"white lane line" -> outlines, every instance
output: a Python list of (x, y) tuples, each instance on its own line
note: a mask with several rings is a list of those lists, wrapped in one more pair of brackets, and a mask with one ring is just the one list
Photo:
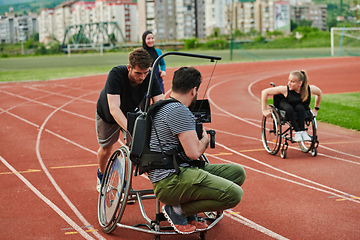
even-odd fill
[(236, 214), (231, 210), (226, 210), (222, 213), (224, 213), (224, 215), (232, 219), (233, 220), (238, 222), (244, 225), (262, 233), (266, 235), (275, 239), (284, 240), (288, 240), (288, 238), (282, 236), (260, 225), (255, 223), (252, 221), (238, 214)]
[[(220, 107), (211, 100), (210, 94), (211, 90), (216, 86), (216, 87), (221, 84), (225, 83), (229, 81), (234, 81), (230, 79), (219, 82), (218, 82), (218, 83), (209, 88), (209, 90), (207, 94), (207, 97), (210, 103), (212, 103), (217, 109), (234, 118), (249, 124), (257, 127), (261, 128), (261, 126), (250, 121), (245, 118), (239, 117), (227, 111)], [(359, 156), (354, 155), (350, 154), (340, 151), (333, 149), (331, 150), (334, 151), (334, 152), (350, 156), (358, 158), (360, 158)], [(359, 163), (348, 160), (342, 160), (344, 161), (351, 162), (356, 164), (360, 164)], [(328, 150), (332, 149), (321, 145), (318, 145)], [(334, 157), (333, 157), (331, 158), (338, 159)]]
[(87, 233), (71, 219), (59, 208), (47, 198), (39, 191), (24, 177), (14, 168), (2, 157), (0, 155), (0, 159), (3, 163), (6, 166), (31, 190), (42, 200), (50, 207), (63, 219), (86, 239), (94, 239)]
[(230, 79), (228, 80), (224, 80), (226, 81), (219, 82), (211, 86), (208, 91), (207, 95), (209, 102), (217, 108), (222, 112), (226, 114), (235, 118), (236, 119), (240, 120), (249, 124), (260, 128), (261, 126), (252, 122), (247, 120), (244, 118), (239, 117), (221, 108), (214, 102), (212, 100), (210, 97), (210, 91), (215, 87), (226, 82), (231, 81), (233, 81)]
[[(331, 195), (331, 196), (343, 198), (347, 200), (351, 200), (355, 198), (344, 198), (344, 196), (354, 196), (350, 194), (343, 194), (345, 195), (335, 193), (330, 191), (329, 191), (319, 188), (302, 183), (282, 177), (272, 174), (244, 165), (240, 164), (246, 169), (248, 169), (258, 173), (262, 174), (278, 179), (285, 181), (304, 187), (321, 192), (328, 194), (326, 195)], [(209, 156), (212, 157), (224, 162), (231, 163), (236, 163), (234, 162), (217, 156), (211, 155)], [(354, 201), (354, 202), (359, 203), (358, 201)]]
[[(28, 86), (23, 87), (34, 91), (38, 91), (46, 93), (53, 95), (56, 95), (61, 96), (66, 98), (75, 99), (75, 97), (68, 95), (67, 95), (60, 93), (50, 91), (34, 87)], [(87, 103), (96, 104), (96, 101), (92, 101), (85, 99), (76, 99)]]
[[(41, 167), (48, 178), (54, 187), (63, 199), (72, 210), (75, 214), (82, 222), (85, 226), (90, 226), (92, 227), (88, 227), (89, 230), (95, 230), (91, 225), (83, 216), (62, 190), (56, 182), (55, 180), (49, 172), (44, 163), (41, 156), (40, 151), (40, 142), (42, 133), (44, 129), (44, 127), (50, 118), (58, 111), (62, 108), (78, 99), (75, 98), (57, 108), (50, 114), (48, 116), (43, 123), (40, 128), (38, 134), (36, 144), (36, 154)], [(92, 231), (93, 234), (99, 239), (105, 239), (96, 231)], [(87, 93), (77, 97), (80, 98), (93, 93)]]
[[(344, 192), (330, 187), (310, 180), (296, 175), (280, 169), (272, 166), (254, 158), (248, 156), (232, 149), (222, 144), (218, 143), (215, 144), (231, 152), (255, 162), (265, 166), (276, 171), (280, 172), (284, 174), (301, 180), (321, 187), (325, 189), (327, 189), (334, 192), (334, 193), (329, 192), (321, 189), (309, 186), (309, 187), (317, 190), (320, 191), (328, 193), (333, 194), (336, 192), (342, 195), (336, 195), (339, 196), (349, 194)], [(309, 185), (302, 184), (292, 180), (288, 179), (287, 181), (289, 181), (303, 186), (307, 186)], [(353, 202), (360, 203), (360, 201), (355, 199), (347, 198), (346, 199)], [(221, 158), (214, 156), (213, 156), (211, 156), (219, 159)], [(260, 170), (255, 170), (258, 171)], [(282, 177), (277, 177), (280, 178)]]
[[(262, 139), (251, 137), (243, 135), (232, 133), (226, 131), (220, 130), (214, 128), (210, 128), (218, 132), (234, 136), (248, 139), (256, 141), (258, 141), (262, 142)], [(335, 159), (337, 160), (346, 162), (354, 164), (360, 165), (360, 162), (357, 162), (342, 158), (338, 157), (336, 157), (329, 155), (321, 153), (318, 153), (318, 155), (323, 156), (329, 158)], [(299, 151), (301, 151), (301, 149), (296, 147), (290, 146), (288, 147), (290, 148)], [(344, 154), (344, 155), (348, 155), (353, 157), (357, 157), (357, 156), (350, 154), (343, 153)], [(331, 149), (327, 149), (333, 151), (340, 153), (342, 153), (343, 152), (338, 152), (338, 151)]]
[[(40, 105), (41, 105), (54, 109), (56, 109), (56, 107), (42, 102), (25, 97), (11, 93), (11, 92), (4, 91), (0, 89), (0, 92), (2, 92), (15, 97), (23, 99), (27, 101), (36, 103)], [(65, 112), (69, 114), (84, 118), (90, 120), (95, 120), (92, 118), (90, 118), (86, 116), (74, 113), (70, 111), (63, 109), (60, 110), (63, 112)], [(92, 94), (93, 92), (89, 93), (86, 94)]]

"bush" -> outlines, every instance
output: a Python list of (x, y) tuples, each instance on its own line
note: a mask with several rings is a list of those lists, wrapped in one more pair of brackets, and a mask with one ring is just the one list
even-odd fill
[(35, 55), (43, 55), (47, 54), (47, 51), (44, 45), (42, 44), (38, 45), (40, 46), (35, 50)]
[(259, 35), (257, 36), (253, 39), (254, 43), (264, 43), (265, 41), (265, 37), (261, 36), (263, 35)]
[(184, 42), (184, 49), (187, 50), (195, 48), (198, 46), (198, 40), (197, 38), (193, 38), (191, 39), (185, 39)]
[(61, 52), (60, 43), (61, 42), (56, 41), (51, 43), (50, 44), (49, 53), (52, 54), (56, 54)]
[(229, 42), (226, 40), (221, 39), (217, 39), (215, 40), (210, 40), (205, 43), (205, 48), (208, 49), (212, 49), (216, 50), (223, 49), (228, 49), (229, 47)]

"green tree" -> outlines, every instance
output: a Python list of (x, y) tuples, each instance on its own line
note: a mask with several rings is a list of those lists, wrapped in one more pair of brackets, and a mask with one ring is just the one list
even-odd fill
[(312, 23), (312, 21), (311, 20), (301, 19), (298, 24), (298, 26), (305, 27), (311, 27)]
[(291, 19), (291, 24), (290, 29), (291, 27), (291, 32), (293, 32), (298, 26), (298, 24), (292, 20)]

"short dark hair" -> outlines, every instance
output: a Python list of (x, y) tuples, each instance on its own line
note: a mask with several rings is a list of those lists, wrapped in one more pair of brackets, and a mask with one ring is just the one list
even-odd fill
[(172, 91), (184, 94), (188, 93), (189, 91), (195, 87), (198, 89), (201, 83), (201, 74), (198, 70), (193, 67), (182, 67), (180, 68), (174, 72), (174, 74), (172, 82)]
[(128, 59), (130, 67), (133, 68), (136, 66), (140, 67), (142, 69), (146, 69), (150, 67), (152, 63), (152, 59), (150, 55), (145, 49), (141, 48), (137, 48), (130, 52), (128, 58)]

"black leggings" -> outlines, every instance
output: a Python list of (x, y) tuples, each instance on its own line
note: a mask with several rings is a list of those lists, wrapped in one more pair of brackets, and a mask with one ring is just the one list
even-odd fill
[[(288, 103), (284, 101), (281, 101), (279, 105), (280, 109), (285, 110), (286, 112), (287, 117), (289, 118), (291, 123), (295, 130), (296, 131), (304, 131), (305, 129), (305, 123), (304, 125), (305, 119), (305, 109), (304, 105), (300, 104), (296, 105), (294, 109), (289, 103)], [(298, 122), (296, 120), (295, 114), (296, 112), (297, 116)]]

